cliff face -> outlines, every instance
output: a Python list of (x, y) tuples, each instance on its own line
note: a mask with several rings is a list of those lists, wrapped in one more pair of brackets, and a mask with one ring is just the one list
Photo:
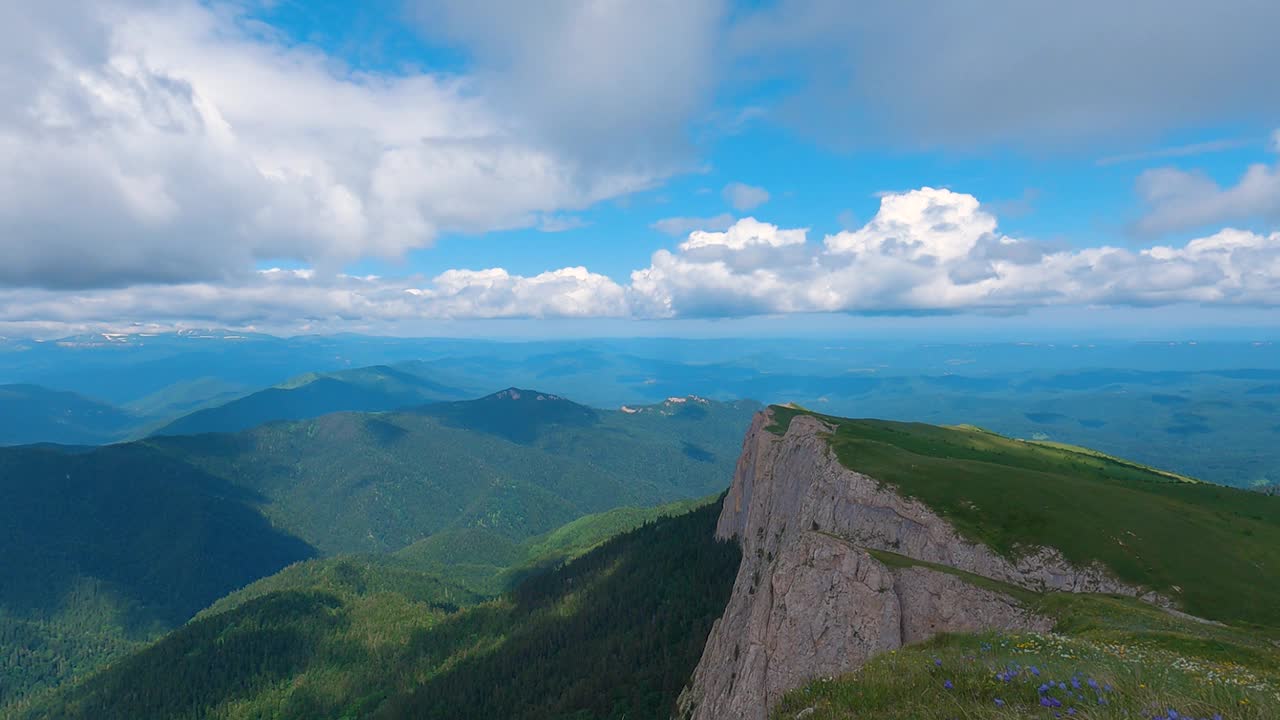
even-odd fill
[[(1027, 611), (1008, 594), (969, 583), (955, 570), (1030, 589), (1139, 594), (1138, 590), (1116, 581), (1099, 567), (1075, 568), (1054, 549), (1040, 548), (1012, 561), (965, 539), (928, 507), (841, 465), (823, 435), (831, 430), (816, 418), (798, 415), (782, 438), (764, 429), (773, 422), (767, 410), (754, 418), (718, 523), (717, 537), (739, 541), (744, 554), (729, 604), (712, 631), (689, 688), (681, 698), (681, 714), (694, 720), (763, 719), (784, 692), (814, 679), (855, 670), (873, 655), (946, 632), (967, 632), (987, 629), (1048, 631), (1052, 622)], [(867, 550), (889, 552), (906, 558), (887, 566)], [(951, 572), (919, 565), (915, 561), (949, 567)]]

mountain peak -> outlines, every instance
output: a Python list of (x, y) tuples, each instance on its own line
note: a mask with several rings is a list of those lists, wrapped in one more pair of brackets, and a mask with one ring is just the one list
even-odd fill
[(532, 390), (517, 388), (513, 386), (492, 394), (481, 400), (536, 401), (551, 401), (572, 402), (560, 396)]
[(419, 412), (437, 417), (452, 426), (492, 433), (518, 443), (530, 443), (537, 439), (544, 429), (554, 426), (583, 426), (595, 424), (599, 418), (595, 410), (554, 394), (514, 387), (510, 387), (476, 400), (439, 403), (420, 408)]

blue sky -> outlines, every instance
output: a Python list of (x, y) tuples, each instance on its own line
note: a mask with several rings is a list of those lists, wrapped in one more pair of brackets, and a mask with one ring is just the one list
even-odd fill
[(1266, 29), (1280, 23), (1280, 9), (1240, 0), (1224, 13), (1189, 2), (1032, 6), (1004, 0), (960, 11), (939, 0), (907, 13), (898, 3), (870, 3), (856, 12), (829, 0), (517, 3), (440, 0), (77, 3), (34, 12), (3, 11), (6, 66), (24, 81), (5, 84), (0, 122), (0, 186), (10, 191), (0, 206), (0, 334), (52, 334), (98, 328), (224, 325), (280, 332), (355, 331), (412, 334), (456, 327), (475, 333), (563, 333), (669, 324), (672, 330), (714, 320), (753, 331), (782, 327), (929, 327), (922, 315), (974, 327), (1097, 326), (1107, 331), (1185, 325), (1267, 327), (1280, 295), (1280, 101), (1270, 86), (1280, 53)]

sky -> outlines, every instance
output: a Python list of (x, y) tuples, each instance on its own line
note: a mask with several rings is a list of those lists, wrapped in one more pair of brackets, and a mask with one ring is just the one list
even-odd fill
[(850, 332), (880, 328), (1094, 328), (1111, 335), (1193, 327), (1276, 328), (1280, 298), (1280, 93), (1275, 92), (1280, 4), (1266, 0), (1028, 3), (1018, 0), (845, 3), (837, 0), (547, 0), (537, 3), (472, 0), (270, 1), (0, 0), (0, 336), (54, 336), (84, 331), (218, 326), (280, 333), (329, 332), (477, 335)]

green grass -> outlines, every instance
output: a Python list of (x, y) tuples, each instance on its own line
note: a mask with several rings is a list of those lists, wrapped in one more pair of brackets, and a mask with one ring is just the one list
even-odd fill
[[(1280, 680), (1273, 655), (1266, 666), (1208, 658), (1163, 644), (1159, 638), (1127, 645), (1056, 634), (991, 634), (941, 636), (929, 642), (878, 656), (852, 675), (819, 680), (786, 695), (773, 715), (778, 720), (806, 717), (810, 720), (873, 718), (880, 720), (1010, 720), (1017, 718), (1073, 717), (1090, 720), (1125, 720), (1166, 716), (1171, 708), (1185, 717), (1208, 718), (1217, 713), (1232, 720), (1271, 720), (1280, 716)], [(1067, 685), (1042, 695), (1039, 686), (1052, 680)], [(1052, 697), (1063, 705), (1049, 709), (1040, 704), (1042, 696)], [(1089, 679), (1098, 684), (1098, 691), (1090, 687)]]
[(919, 560), (895, 553), (869, 548), (861, 548), (886, 566), (902, 568), (911, 567), (921, 567), (951, 575), (962, 579), (971, 585), (1007, 595), (1027, 605), (1033, 605), (1039, 602), (1043, 595), (1021, 587), (944, 565)]
[[(1184, 475), (1152, 467), (1114, 456), (1092, 449), (1066, 443), (1046, 440), (1030, 440), (1032, 444), (1064, 450), (1076, 453), (1105, 459), (1157, 474), (1172, 480), (1182, 482), (1201, 482), (1200, 480)], [(967, 426), (958, 426), (962, 428)], [(971, 428), (980, 430), (980, 428)]]
[[(1100, 454), (1015, 440), (971, 428), (948, 428), (919, 424), (818, 416), (835, 427), (829, 442), (842, 464), (892, 486), (905, 495), (919, 499), (952, 523), (963, 535), (1012, 558), (1035, 546), (1054, 546), (1078, 566), (1098, 561), (1125, 582), (1162, 592), (1193, 614), (1224, 621), (1280, 626), (1280, 504), (1280, 498), (1202, 483), (1181, 482), (1178, 478)], [(773, 432), (783, 433), (802, 408), (774, 407)]]
[[(1064, 593), (1029, 594), (1024, 591), (1017, 597), (1029, 608), (1056, 621), (1051, 634), (1014, 634), (992, 633), (939, 636), (926, 643), (880, 655), (855, 672), (839, 678), (822, 678), (785, 695), (773, 716), (779, 720), (804, 717), (814, 720), (872, 717), (887, 720), (1003, 720), (1016, 718), (1061, 716), (1099, 720), (1162, 717), (1172, 708), (1184, 717), (1207, 718), (1217, 713), (1233, 720), (1260, 720), (1280, 717), (1280, 649), (1276, 633), (1237, 628), (1180, 617), (1129, 597)], [(1050, 680), (1067, 684), (1049, 694), (1064, 704), (1057, 709), (1041, 706), (1039, 687)], [(907, 558), (881, 553), (876, 557), (895, 565), (922, 565)], [(1100, 686), (1098, 691), (1088, 686), (1090, 678)]]

